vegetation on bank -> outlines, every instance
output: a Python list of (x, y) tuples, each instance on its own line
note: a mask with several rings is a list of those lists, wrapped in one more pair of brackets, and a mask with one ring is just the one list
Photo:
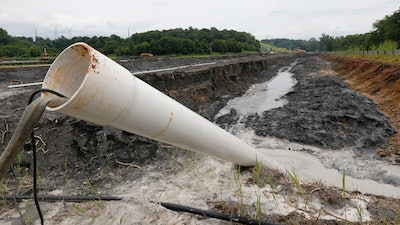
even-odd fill
[(308, 41), (304, 40), (293, 40), (284, 38), (280, 38), (278, 39), (267, 39), (260, 41), (263, 43), (271, 45), (281, 49), (293, 50), (294, 49), (302, 49), (307, 51), (312, 52), (320, 51), (320, 41), (314, 38), (312, 38)]
[(386, 63), (395, 63), (400, 62), (400, 54), (390, 53), (393, 51), (367, 51), (349, 52), (344, 52), (342, 51), (338, 52), (334, 52), (330, 54), (342, 56), (344, 57), (357, 59), (358, 58), (368, 59), (374, 61)]
[(384, 51), (399, 49), (400, 45), (400, 9), (390, 15), (386, 15), (384, 18), (373, 23), (373, 31), (363, 34), (353, 34), (345, 36), (334, 37), (324, 33), (322, 35), (319, 39), (319, 41), (313, 38), (307, 41), (303, 40), (278, 39), (262, 40), (263, 43), (271, 44), (278, 47), (290, 49), (300, 48), (309, 51), (322, 51), (326, 52), (337, 51), (355, 52), (364, 51), (364, 52), (377, 50)]
[(322, 51), (354, 51), (358, 50), (362, 51), (377, 50), (395, 50), (399, 48), (400, 44), (400, 9), (395, 11), (392, 15), (388, 15), (383, 19), (376, 21), (373, 25), (373, 31), (363, 34), (356, 34), (350, 35), (343, 37), (333, 37), (323, 33), (320, 39), (320, 47)]
[(232, 30), (219, 30), (215, 28), (207, 29), (195, 29), (191, 27), (187, 29), (180, 28), (160, 31), (157, 30), (134, 34), (130, 37), (125, 39), (115, 35), (108, 37), (99, 36), (89, 37), (83, 36), (70, 38), (62, 37), (52, 40), (48, 38), (36, 37), (35, 39), (23, 37), (11, 37), (4, 29), (0, 28), (0, 57), (40, 57), (43, 53), (45, 47), (50, 56), (55, 56), (68, 46), (77, 42), (85, 42), (107, 55), (122, 56), (137, 56), (145, 51), (157, 55), (178, 55), (223, 53), (236, 53), (252, 51), (258, 52), (260, 48), (260, 43), (251, 34)]

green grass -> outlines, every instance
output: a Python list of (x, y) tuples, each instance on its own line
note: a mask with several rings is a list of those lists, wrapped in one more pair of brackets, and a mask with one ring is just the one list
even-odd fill
[(241, 206), (243, 203), (243, 192), (242, 187), (241, 170), (241, 166), (237, 164), (236, 169), (234, 172), (234, 176), (235, 182), (237, 186), (237, 192), (235, 193), (238, 197), (239, 201), (239, 206), (237, 207), (241, 208)]
[(3, 205), (5, 205), (6, 202), (5, 197), (5, 191), (6, 187), (4, 183), (4, 181), (2, 178), (0, 181), (0, 192), (2, 200)]
[(342, 176), (342, 197), (343, 199), (347, 197), (346, 194), (346, 171), (344, 168)]
[(236, 170), (234, 172), (234, 177), (236, 185), (237, 185), (238, 191), (241, 191), (242, 186), (241, 173), (241, 167), (239, 164), (237, 167), (236, 165)]
[(342, 56), (350, 58), (363, 58), (375, 61), (387, 63), (395, 63), (400, 62), (400, 55), (386, 54), (361, 54), (353, 53), (355, 54), (346, 53), (334, 52), (336, 53), (331, 53), (333, 54)]
[(24, 150), (22, 150), (18, 153), (17, 157), (16, 168), (15, 167), (17, 179), (17, 191), (16, 193), (18, 194), (20, 189), (21, 189), (23, 181), (22, 180), (21, 168), (21, 164), (24, 152)]
[(77, 204), (73, 204), (75, 205), (72, 205), (73, 209), (77, 211), (75, 212), (78, 212), (78, 214), (85, 214), (85, 210), (78, 205)]
[(92, 184), (88, 178), (87, 177), (84, 179), (88, 186), (90, 191), (93, 195), (98, 196), (98, 192), (97, 191)]
[(260, 42), (261, 46), (267, 46), (270, 50), (271, 51), (275, 53), (289, 53), (289, 50), (284, 48), (282, 48), (269, 44), (261, 42), (261, 44)]
[(263, 167), (262, 166), (262, 161), (259, 161), (256, 157), (256, 163), (254, 171), (255, 179), (256, 183), (259, 187), (263, 187), (264, 185), (264, 181), (261, 176), (261, 172)]
[(362, 208), (360, 207), (355, 208), (357, 209), (357, 212), (359, 219), (360, 224), (364, 223), (362, 222), (363, 220), (362, 212)]
[(272, 178), (269, 178), (268, 181), (269, 185), (271, 189), (271, 193), (273, 197), (276, 204), (278, 204), (278, 203), (275, 193), (276, 192), (275, 185), (273, 183)]
[(295, 171), (294, 167), (292, 167), (292, 172), (290, 172), (290, 171), (286, 169), (286, 171), (290, 177), (291, 179), (297, 187), (299, 191), (300, 191), (303, 196), (305, 196), (305, 193), (303, 189), (299, 179)]
[(258, 189), (258, 191), (256, 193), (257, 198), (256, 201), (255, 205), (256, 207), (256, 211), (255, 216), (256, 218), (259, 222), (260, 223), (262, 219), (261, 217), (262, 215), (261, 194), (260, 189)]

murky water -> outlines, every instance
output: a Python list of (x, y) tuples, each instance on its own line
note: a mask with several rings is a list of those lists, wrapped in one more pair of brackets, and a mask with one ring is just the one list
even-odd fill
[(296, 61), (289, 66), (284, 67), (280, 69), (277, 75), (270, 80), (266, 82), (252, 85), (246, 92), (242, 97), (237, 98), (230, 100), (224, 108), (220, 110), (218, 114), (215, 116), (216, 118), (230, 113), (230, 109), (233, 108), (241, 115), (247, 115), (257, 113), (260, 115), (265, 111), (275, 108), (281, 107), (287, 103), (287, 100), (282, 98), (283, 96), (291, 90), (296, 83), (296, 81), (293, 77), (293, 73), (290, 72), (291, 68), (298, 62)]
[[(311, 146), (307, 146), (270, 137), (262, 137), (255, 135), (251, 128), (246, 128), (240, 119), (237, 124), (230, 131), (266, 155), (282, 164), (286, 169), (290, 170), (294, 169), (302, 179), (310, 181), (321, 181), (328, 185), (336, 186), (342, 188), (343, 182), (341, 181), (345, 172), (346, 190), (355, 190), (367, 193), (400, 198), (400, 167), (388, 164), (388, 163), (375, 158), (375, 153), (368, 153), (358, 154), (352, 149), (345, 149), (332, 151), (321, 149)], [(283, 106), (287, 103), (282, 97), (290, 91), (297, 82), (292, 76), (291, 69), (297, 62), (293, 62), (290, 66), (282, 68), (277, 75), (270, 80), (264, 83), (251, 86), (247, 92), (242, 96), (231, 100), (216, 116), (216, 118), (229, 113), (231, 108), (236, 110), (240, 118), (246, 117), (246, 115), (256, 113), (260, 114), (265, 111)]]

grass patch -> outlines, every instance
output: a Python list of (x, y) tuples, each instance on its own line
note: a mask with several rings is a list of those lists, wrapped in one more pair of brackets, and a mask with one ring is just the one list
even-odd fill
[(304, 197), (305, 195), (305, 193), (303, 189), (299, 179), (295, 171), (294, 167), (292, 167), (292, 172), (290, 172), (290, 171), (286, 169), (286, 171), (294, 184), (296, 185), (298, 189)]
[(357, 53), (352, 54), (348, 53), (344, 53), (337, 52), (331, 54), (342, 56), (349, 58), (354, 58), (352, 59), (359, 58), (366, 59), (380, 62), (387, 63), (395, 63), (400, 62), (400, 55), (390, 54), (382, 54), (384, 53), (378, 54), (355, 54)]

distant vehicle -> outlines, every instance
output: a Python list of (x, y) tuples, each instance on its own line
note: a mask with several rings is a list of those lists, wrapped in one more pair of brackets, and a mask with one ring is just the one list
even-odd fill
[(306, 51), (302, 49), (297, 48), (295, 49), (294, 50), (295, 53), (299, 53), (299, 54), (303, 55), (307, 52)]
[(44, 48), (42, 58), (42, 60), (49, 60), (49, 58), (46, 48)]
[(154, 55), (151, 53), (141, 53), (140, 56), (142, 58), (152, 58)]

